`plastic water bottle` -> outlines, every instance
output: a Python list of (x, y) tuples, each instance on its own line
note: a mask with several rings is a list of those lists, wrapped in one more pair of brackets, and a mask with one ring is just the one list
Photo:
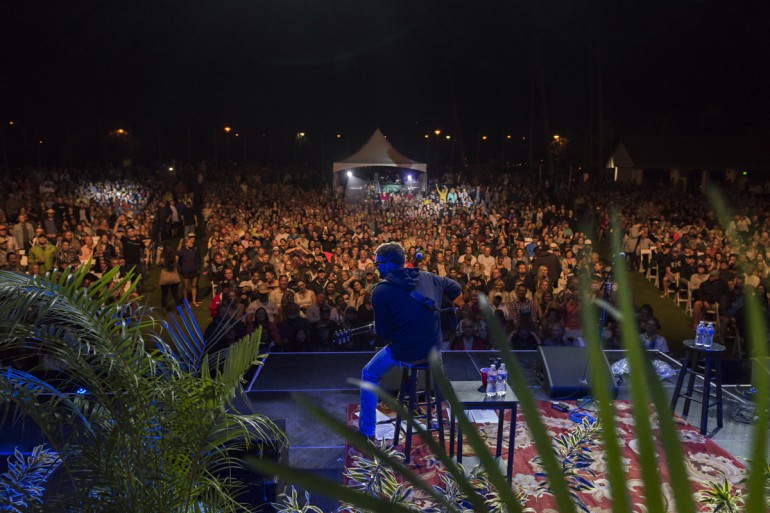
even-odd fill
[(494, 364), (489, 369), (487, 376), (487, 382), (486, 397), (495, 397), (497, 394), (497, 379), (498, 375)]
[(704, 345), (706, 333), (706, 329), (704, 321), (700, 321), (696, 329), (695, 344), (696, 347), (700, 347)]
[(507, 377), (508, 375), (505, 363), (502, 363), (500, 368), (497, 374), (497, 381), (496, 385), (497, 391), (497, 395), (500, 397), (504, 397), (507, 392)]
[(709, 322), (705, 330), (705, 337), (703, 346), (706, 348), (712, 348), (714, 333), (715, 331), (713, 323)]

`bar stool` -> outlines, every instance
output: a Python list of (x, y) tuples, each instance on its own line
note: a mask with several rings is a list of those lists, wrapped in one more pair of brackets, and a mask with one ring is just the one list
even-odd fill
[[(398, 399), (401, 406), (411, 413), (415, 421), (424, 419), (427, 431), (438, 431), (440, 447), (444, 447), (444, 427), (440, 395), (439, 390), (435, 387), (431, 378), (430, 364), (425, 360), (414, 362), (401, 362), (402, 374)], [(405, 456), (404, 463), (410, 463), (411, 454), (413, 423), (408, 421), (405, 431)], [(401, 429), (401, 416), (399, 411), (395, 420), (393, 446), (398, 446)], [(424, 390), (417, 390), (420, 375), (424, 378)], [(433, 428), (434, 408), (437, 426)], [(419, 395), (423, 396), (421, 401)]]
[[(707, 436), (707, 429), (709, 408), (713, 406), (717, 407), (717, 429), (723, 428), (722, 376), (721, 367), (721, 357), (725, 350), (725, 346), (715, 343), (710, 347), (696, 346), (694, 340), (685, 340), (684, 345), (686, 349), (685, 357), (672, 398), (671, 409), (675, 411), (679, 396), (685, 399), (682, 413), (685, 418), (689, 414), (690, 401), (701, 402), (700, 434)], [(696, 368), (702, 359), (704, 367), (703, 381), (703, 390), (695, 390)], [(690, 375), (685, 394), (681, 391), (686, 373)], [(714, 403), (710, 405), (711, 397), (710, 388), (713, 381), (715, 388), (715, 398)], [(695, 392), (701, 394), (701, 399), (692, 396)]]

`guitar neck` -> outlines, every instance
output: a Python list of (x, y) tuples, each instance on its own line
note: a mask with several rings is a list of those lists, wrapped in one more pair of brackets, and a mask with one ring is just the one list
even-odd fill
[(357, 335), (371, 333), (374, 331), (374, 323), (370, 323), (370, 324), (355, 328), (345, 330), (341, 330), (335, 333), (332, 341), (336, 344), (343, 344), (349, 341), (350, 338)]

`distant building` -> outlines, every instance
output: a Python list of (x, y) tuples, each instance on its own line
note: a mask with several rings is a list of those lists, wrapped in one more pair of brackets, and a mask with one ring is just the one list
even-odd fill
[(742, 189), (747, 187), (758, 192), (770, 192), (770, 183), (767, 179), (770, 168), (770, 138), (671, 137), (623, 137), (607, 163), (611, 180), (615, 181), (653, 184), (663, 182), (690, 192), (701, 191), (710, 181)]

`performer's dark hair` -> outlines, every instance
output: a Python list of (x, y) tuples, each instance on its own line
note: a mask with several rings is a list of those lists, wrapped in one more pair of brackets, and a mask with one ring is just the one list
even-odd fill
[(403, 248), (398, 242), (389, 242), (380, 245), (376, 250), (375, 253), (378, 260), (386, 260), (400, 266), (403, 266), (405, 262), (405, 253)]

